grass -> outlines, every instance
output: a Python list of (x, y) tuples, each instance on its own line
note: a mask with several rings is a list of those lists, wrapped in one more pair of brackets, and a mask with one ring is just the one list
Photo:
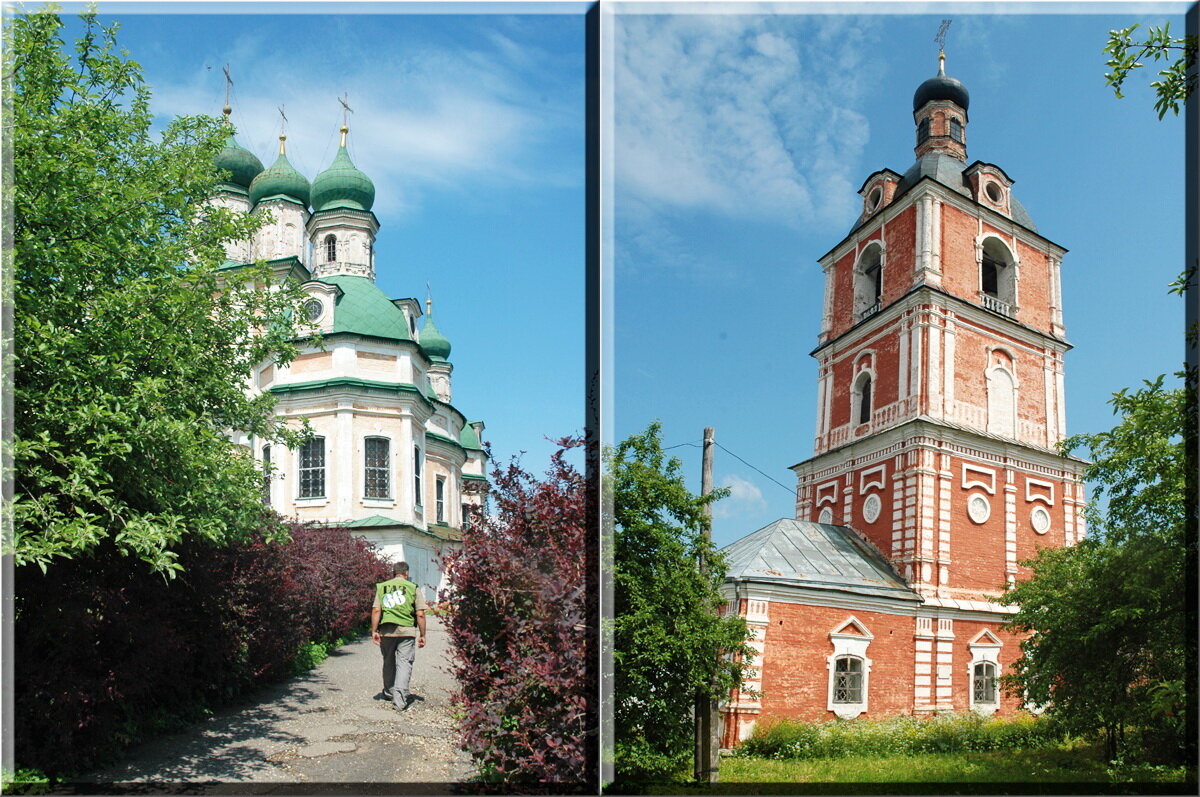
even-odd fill
[[(730, 757), (721, 761), (720, 780), (722, 784), (890, 784), (884, 791), (892, 791), (896, 784), (1144, 784), (1162, 784), (1167, 789), (1155, 788), (1160, 793), (1194, 793), (1195, 781), (1188, 781), (1186, 768), (1143, 765), (1112, 765), (1103, 760), (1099, 747), (1076, 741), (1044, 749), (954, 753), (931, 753), (903, 756), (857, 756), (825, 759), (785, 760), (750, 757)], [(1189, 790), (1169, 788), (1170, 784), (1189, 785)], [(926, 789), (916, 788), (915, 793), (932, 793)]]

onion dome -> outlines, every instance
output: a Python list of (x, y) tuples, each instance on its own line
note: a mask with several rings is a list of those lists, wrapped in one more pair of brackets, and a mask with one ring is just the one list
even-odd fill
[(275, 163), (255, 177), (249, 188), (250, 201), (255, 204), (268, 197), (282, 195), (297, 200), (307, 207), (309, 203), (310, 187), (308, 180), (290, 164), (286, 157), (285, 150), (286, 136), (280, 135), (280, 151)]
[(219, 169), (229, 172), (230, 176), (224, 182), (236, 185), (246, 190), (253, 180), (264, 168), (261, 162), (254, 154), (237, 143), (231, 132), (226, 139), (224, 146), (216, 157), (215, 163)]
[(953, 102), (962, 108), (964, 112), (968, 110), (969, 104), (969, 93), (964, 85), (958, 80), (945, 75), (944, 66), (944, 54), (940, 54), (939, 59), (939, 70), (938, 75), (923, 82), (916, 90), (913, 101), (913, 112), (917, 113), (927, 102), (942, 100)]
[(433, 320), (431, 306), (431, 301), (427, 300), (427, 312), (421, 329), (419, 341), (422, 349), (431, 360), (437, 362), (444, 362), (448, 360), (451, 350), (451, 345), (447, 338), (438, 331)]
[(314, 211), (344, 208), (365, 211), (369, 211), (372, 207), (375, 195), (375, 187), (367, 175), (356, 168), (351, 160), (346, 147), (346, 135), (348, 129), (344, 124), (341, 129), (341, 145), (331, 165), (314, 179), (312, 186), (312, 204)]

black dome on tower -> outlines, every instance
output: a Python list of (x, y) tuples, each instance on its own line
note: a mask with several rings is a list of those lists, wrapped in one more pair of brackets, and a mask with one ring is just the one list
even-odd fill
[(916, 90), (913, 101), (913, 112), (915, 113), (928, 102), (938, 100), (945, 100), (953, 102), (961, 107), (964, 111), (968, 111), (969, 101), (969, 93), (965, 86), (959, 80), (946, 76), (941, 70), (938, 75), (923, 82)]

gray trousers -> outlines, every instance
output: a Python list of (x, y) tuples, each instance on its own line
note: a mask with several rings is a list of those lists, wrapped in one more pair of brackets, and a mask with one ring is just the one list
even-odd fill
[(404, 708), (407, 700), (417, 641), (417, 637), (394, 637), (382, 636), (380, 646), (383, 658), (383, 689), (385, 694), (389, 694), (397, 707)]

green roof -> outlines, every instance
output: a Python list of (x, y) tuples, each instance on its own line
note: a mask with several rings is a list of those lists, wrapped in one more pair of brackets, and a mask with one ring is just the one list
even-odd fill
[(482, 451), (482, 447), (478, 435), (473, 427), (469, 424), (465, 424), (460, 435), (460, 443), (464, 449)]
[(281, 152), (272, 166), (261, 172), (254, 178), (249, 187), (249, 195), (251, 202), (256, 204), (266, 198), (278, 195), (294, 198), (307, 207), (310, 194), (310, 186), (308, 180), (290, 164), (285, 154)]
[(393, 340), (412, 341), (407, 320), (404, 314), (370, 278), (346, 275), (335, 275), (320, 278), (320, 282), (337, 286), (344, 293), (335, 304), (332, 333), (352, 333)]
[(372, 207), (375, 195), (375, 188), (371, 180), (352, 163), (344, 143), (339, 149), (331, 165), (314, 179), (312, 186), (311, 201), (314, 210), (326, 210), (334, 208), (348, 208), (356, 210), (369, 211)]
[(437, 329), (433, 320), (432, 311), (425, 317), (420, 334), (420, 345), (430, 359), (436, 362), (443, 362), (447, 361), (451, 351), (451, 345), (447, 338)]
[(244, 189), (248, 188), (253, 180), (263, 169), (262, 163), (255, 155), (238, 144), (231, 133), (227, 138), (223, 148), (216, 157), (216, 166), (231, 173), (227, 183)]

